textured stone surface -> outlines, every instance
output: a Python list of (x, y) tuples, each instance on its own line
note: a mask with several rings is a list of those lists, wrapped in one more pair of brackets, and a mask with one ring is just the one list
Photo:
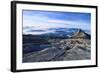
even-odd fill
[(54, 61), (60, 61), (75, 60), (82, 60), (91, 59), (91, 41), (89, 37), (90, 37), (89, 35), (85, 33), (80, 30), (81, 31), (79, 31), (76, 33), (75, 34), (72, 38), (62, 39), (51, 39), (47, 40), (52, 44), (49, 44), (49, 47), (45, 48), (42, 50), (34, 52), (29, 52), (31, 53), (24, 54), (23, 58), (23, 62), (39, 62)]

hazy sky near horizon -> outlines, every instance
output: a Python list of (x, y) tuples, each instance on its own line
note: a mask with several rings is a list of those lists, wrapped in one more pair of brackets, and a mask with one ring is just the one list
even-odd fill
[(90, 30), (91, 28), (91, 14), (89, 13), (84, 13), (80, 12), (82, 13), (76, 12), (63, 12), (47, 11), (43, 11), (27, 10), (23, 10), (23, 33), (26, 34), (40, 34), (52, 32), (56, 32), (53, 30), (49, 30), (47, 29), (56, 28), (79, 28), (85, 30)]

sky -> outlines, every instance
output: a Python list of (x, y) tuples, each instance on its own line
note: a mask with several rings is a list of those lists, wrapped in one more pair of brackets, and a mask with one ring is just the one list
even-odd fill
[(76, 12), (64, 12), (48, 11), (43, 11), (27, 10), (23, 10), (23, 33), (26, 34), (37, 34), (52, 33), (56, 31), (54, 30), (49, 30), (47, 29), (56, 28), (79, 28), (81, 29), (90, 31), (91, 27), (91, 14), (89, 13), (84, 13), (80, 12), (82, 13)]

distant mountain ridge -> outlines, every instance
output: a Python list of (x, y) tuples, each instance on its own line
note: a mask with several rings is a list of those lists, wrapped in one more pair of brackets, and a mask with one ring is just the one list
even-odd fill
[[(86, 33), (84, 30), (75, 28), (68, 28), (70, 29), (66, 28), (68, 29), (64, 28), (59, 28), (55, 29), (55, 32), (51, 33), (47, 33), (39, 35), (25, 34), (23, 34), (24, 38), (26, 36), (27, 37), (33, 38), (31, 37), (33, 37), (37, 39), (43, 38), (41, 39), (46, 39), (51, 38), (49, 39), (53, 39), (57, 38), (55, 39), (59, 38), (63, 39), (68, 38), (83, 38), (90, 39), (90, 37), (91, 39), (90, 34)], [(52, 30), (54, 29), (50, 29), (48, 30)], [(33, 30), (33, 32), (34, 32), (34, 31)]]

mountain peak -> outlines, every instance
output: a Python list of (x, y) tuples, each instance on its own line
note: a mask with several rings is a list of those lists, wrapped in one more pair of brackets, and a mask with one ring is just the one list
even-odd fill
[(86, 33), (81, 29), (78, 29), (78, 31), (74, 33), (75, 34), (71, 37), (74, 38), (81, 38), (86, 39), (90, 39), (90, 35)]

